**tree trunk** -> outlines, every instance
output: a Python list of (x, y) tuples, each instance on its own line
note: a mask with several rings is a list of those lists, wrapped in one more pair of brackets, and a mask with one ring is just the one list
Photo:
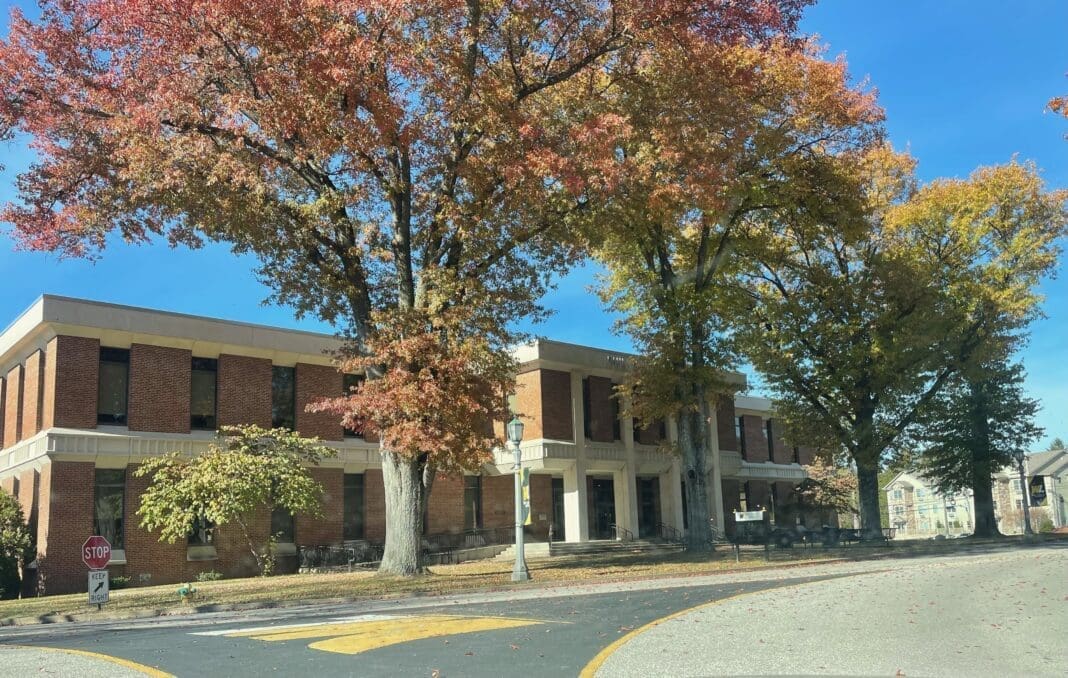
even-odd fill
[(413, 576), (427, 573), (423, 559), (422, 541), (426, 500), (430, 490), (431, 474), (427, 472), (425, 460), (411, 459), (383, 449), (381, 453), (385, 501), (386, 534), (384, 551), (378, 572), (380, 575)]
[(1024, 526), (1024, 535), (1030, 535), (1034, 534), (1031, 522), (1029, 508), (1030, 500), (1023, 459), (1021, 455), (1018, 462), (1018, 471), (1021, 489)]
[(879, 471), (877, 462), (870, 459), (861, 459), (856, 460), (857, 467), (860, 519), (863, 539), (868, 540), (880, 539), (882, 536), (879, 495), (878, 478)]
[(678, 440), (682, 461), (682, 470), (685, 480), (687, 518), (688, 524), (686, 538), (687, 548), (691, 550), (706, 551), (712, 549), (707, 481), (705, 470), (707, 431), (707, 422), (702, 411), (684, 413), (678, 418)]
[(998, 537), (1002, 536), (998, 528), (994, 505), (992, 483), (992, 451), (990, 445), (990, 432), (986, 401), (980, 384), (970, 382), (969, 389), (971, 400), (972, 435), (971, 448), (972, 457), (971, 472), (971, 486), (974, 503), (974, 520), (973, 537)]

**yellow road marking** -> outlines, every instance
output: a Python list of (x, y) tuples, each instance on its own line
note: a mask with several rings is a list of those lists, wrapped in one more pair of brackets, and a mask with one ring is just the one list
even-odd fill
[(347, 622), (333, 622), (310, 626), (293, 627), (272, 632), (262, 630), (225, 634), (229, 637), (245, 637), (270, 642), (320, 638), (325, 639), (310, 644), (308, 648), (344, 654), (356, 654), (401, 643), (430, 638), (543, 624), (540, 620), (499, 617), (472, 617), (448, 615), (421, 615), (386, 620)]
[(650, 622), (625, 634), (601, 650), (580, 672), (579, 678), (593, 678), (609, 657), (625, 644), (639, 635), (657, 626), (688, 614), (745, 596), (799, 586), (814, 582), (810, 581), (738, 593), (681, 610)]
[(8, 647), (69, 654), (82, 656), (109, 662), (133, 670), (138, 671), (153, 678), (175, 678), (174, 675), (158, 669), (122, 658), (85, 650), (52, 647), (46, 646), (10, 645)]

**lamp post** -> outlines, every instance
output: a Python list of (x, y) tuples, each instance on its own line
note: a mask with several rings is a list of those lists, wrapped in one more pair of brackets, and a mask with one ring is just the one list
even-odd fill
[(506, 426), (508, 440), (514, 448), (515, 526), (515, 559), (512, 577), (512, 581), (526, 581), (531, 578), (525, 561), (523, 523), (522, 473), (520, 443), (522, 439), (524, 426), (518, 417), (514, 417)]

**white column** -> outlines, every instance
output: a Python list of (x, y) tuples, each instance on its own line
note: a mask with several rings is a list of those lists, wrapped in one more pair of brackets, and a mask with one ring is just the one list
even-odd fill
[(710, 414), (708, 422), (709, 440), (708, 448), (712, 457), (712, 463), (711, 486), (709, 496), (711, 510), (713, 514), (714, 524), (720, 534), (724, 534), (725, 526), (724, 504), (723, 500), (721, 460), (718, 442), (718, 417), (716, 408), (710, 406)]
[(589, 535), (584, 420), (584, 412), (582, 374), (572, 370), (570, 377), (571, 413), (576, 460), (574, 466), (564, 472), (564, 502), (566, 541), (571, 542), (589, 541)]

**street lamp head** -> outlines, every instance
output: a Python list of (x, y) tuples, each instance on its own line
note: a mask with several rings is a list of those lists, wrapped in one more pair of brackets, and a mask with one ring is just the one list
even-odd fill
[(519, 445), (523, 436), (524, 425), (520, 419), (515, 415), (512, 420), (506, 425), (508, 441), (515, 445)]

